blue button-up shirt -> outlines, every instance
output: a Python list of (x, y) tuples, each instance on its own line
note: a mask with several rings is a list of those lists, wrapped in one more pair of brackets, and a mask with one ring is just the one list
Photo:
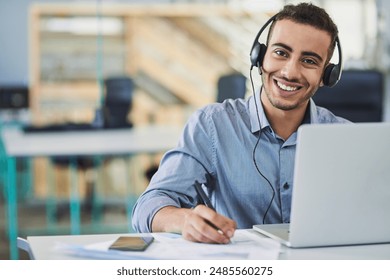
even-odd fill
[[(196, 180), (207, 185), (206, 191), (217, 212), (236, 221), (238, 228), (251, 228), (253, 224), (270, 223), (288, 223), (290, 219), (291, 200), (297, 133), (293, 133), (288, 139), (284, 140), (274, 132), (267, 119), (260, 101), (259, 94), (256, 94), (256, 104), (253, 95), (247, 99), (228, 100), (224, 102), (208, 105), (197, 111), (191, 116), (185, 127), (177, 147), (167, 152), (162, 159), (159, 169), (152, 179), (147, 189), (139, 198), (133, 210), (133, 217), (132, 221), (134, 229), (139, 232), (150, 232), (152, 220), (157, 211), (166, 206), (172, 206), (188, 208), (196, 207), (200, 200), (192, 183)], [(349, 122), (336, 116), (326, 109), (316, 106), (312, 99), (306, 113), (304, 122), (315, 123), (332, 123)], [(260, 140), (256, 146), (260, 134)]]

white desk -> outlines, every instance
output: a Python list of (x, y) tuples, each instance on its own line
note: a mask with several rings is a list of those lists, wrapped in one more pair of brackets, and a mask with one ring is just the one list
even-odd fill
[[(293, 249), (282, 246), (279, 255), (279, 259), (313, 260), (390, 260), (390, 244), (378, 244), (376, 245), (342, 246), (332, 247)], [(63, 253), (55, 248), (58, 243), (63, 243), (83, 246), (96, 243), (113, 240), (124, 234), (103, 234), (101, 235), (78, 235), (56, 236), (29, 236), (27, 239), (30, 245), (34, 258), (38, 260), (59, 259), (63, 260), (68, 259), (81, 259)], [(259, 237), (266, 238), (260, 234), (256, 233)], [(248, 230), (248, 232), (255, 232), (252, 230)], [(128, 234), (131, 235), (138, 235), (136, 234)]]
[[(18, 232), (17, 216), (16, 183), (16, 169), (15, 158), (20, 157), (54, 156), (93, 155), (97, 156), (112, 155), (131, 155), (141, 153), (153, 153), (164, 152), (176, 145), (181, 131), (181, 127), (157, 126), (147, 126), (145, 127), (136, 127), (129, 129), (115, 129), (99, 130), (56, 132), (45, 132), (25, 133), (21, 130), (17, 128), (9, 128), (3, 127), (1, 135), (4, 146), (4, 160), (7, 170), (6, 188), (7, 192), (8, 230), (10, 245), (10, 251), (11, 259), (18, 259), (18, 254), (16, 240)], [(73, 217), (73, 225), (79, 224), (80, 216), (79, 210), (79, 205), (75, 205), (71, 216), (71, 220)]]
[(172, 148), (177, 142), (181, 131), (181, 127), (161, 126), (146, 126), (142, 127), (136, 127), (129, 129), (117, 129), (95, 130), (77, 131), (55, 132), (35, 132), (25, 133), (21, 130), (17, 128), (3, 128), (2, 137), (7, 155), (15, 157), (54, 156), (83, 155), (112, 155), (161, 152)]

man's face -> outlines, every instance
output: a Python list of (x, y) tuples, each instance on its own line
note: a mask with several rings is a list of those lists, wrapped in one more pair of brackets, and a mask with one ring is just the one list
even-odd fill
[(262, 68), (263, 73), (262, 78), (265, 93), (270, 104), (275, 108), (283, 110), (290, 110), (305, 107), (308, 102), (322, 83), (322, 77), (324, 68), (327, 61), (328, 49), (331, 43), (331, 37), (327, 32), (320, 30), (308, 25), (299, 24), (289, 20), (280, 20), (275, 23), (268, 45)]

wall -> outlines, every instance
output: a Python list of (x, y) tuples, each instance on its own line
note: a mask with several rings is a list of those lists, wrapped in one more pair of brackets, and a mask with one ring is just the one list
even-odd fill
[(17, 83), (28, 84), (28, 33), (27, 29), (28, 23), (28, 6), (31, 1), (25, 0), (18, 0), (14, 1), (0, 0), (0, 44), (1, 48), (0, 55), (0, 84), (8, 84)]

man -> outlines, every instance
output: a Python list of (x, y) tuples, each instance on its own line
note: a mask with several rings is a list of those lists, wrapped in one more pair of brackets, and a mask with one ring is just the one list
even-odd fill
[[(289, 222), (290, 216), (294, 161), (296, 142), (296, 132), (301, 123), (335, 123), (347, 121), (334, 115), (327, 110), (316, 106), (311, 98), (320, 86), (324, 83), (323, 76), (334, 50), (338, 33), (337, 28), (324, 10), (311, 4), (303, 3), (296, 6), (288, 5), (275, 17), (269, 31), (266, 51), (262, 62), (257, 65), (262, 76), (263, 84), (261, 90), (246, 100), (228, 100), (221, 104), (211, 104), (197, 111), (189, 120), (185, 127), (177, 147), (164, 155), (159, 168), (146, 191), (139, 198), (133, 212), (133, 227), (140, 232), (177, 232), (190, 241), (213, 243), (228, 243), (236, 228), (251, 228), (253, 224)], [(207, 191), (215, 210), (200, 204), (201, 200), (194, 187), (195, 180), (206, 184)]]

